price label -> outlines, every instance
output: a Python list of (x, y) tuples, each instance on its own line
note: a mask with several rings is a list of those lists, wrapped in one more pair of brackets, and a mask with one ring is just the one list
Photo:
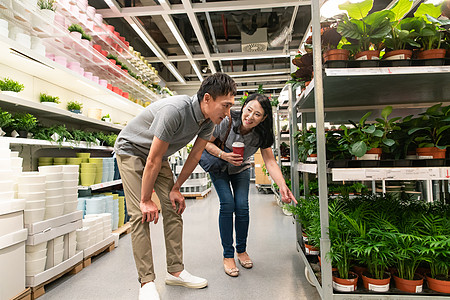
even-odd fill
[(351, 292), (355, 291), (355, 286), (353, 285), (345, 285), (339, 284), (333, 281), (332, 284), (334, 289), (338, 291), (345, 292)]
[(379, 292), (387, 292), (389, 289), (389, 284), (384, 285), (380, 285), (370, 284), (369, 282), (368, 287), (368, 289), (372, 291)]

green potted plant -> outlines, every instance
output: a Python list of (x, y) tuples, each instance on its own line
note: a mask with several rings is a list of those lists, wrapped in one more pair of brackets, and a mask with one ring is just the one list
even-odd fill
[(343, 4), (339, 5), (339, 9), (347, 11), (348, 15), (344, 15), (342, 21), (338, 24), (337, 31), (350, 43), (343, 45), (342, 49), (347, 49), (353, 52), (356, 52), (355, 57), (356, 60), (379, 60), (380, 55), (380, 51), (382, 48), (382, 42), (391, 29), (390, 23), (394, 17), (394, 13), (389, 10), (384, 10), (368, 14), (373, 6), (373, 0), (366, 0), (362, 2), (354, 3), (347, 2)]
[(445, 31), (441, 26), (450, 24), (448, 20), (446, 21), (436, 20), (441, 14), (441, 5), (436, 6), (431, 3), (422, 3), (413, 15), (421, 21), (415, 25), (415, 31), (418, 32), (418, 36), (417, 41), (422, 45), (421, 50), (418, 55), (418, 59), (428, 59), (445, 58), (446, 50), (441, 48), (444, 45)]
[(15, 81), (9, 78), (4, 78), (0, 80), (0, 87), (1, 93), (6, 95), (15, 96), (24, 89), (24, 85), (19, 83), (18, 81)]
[(81, 111), (83, 104), (79, 102), (75, 101), (69, 101), (67, 105), (67, 109), (71, 112), (79, 114), (81, 114)]
[(69, 26), (68, 29), (71, 35), (76, 39), (81, 39), (83, 34), (85, 33), (81, 25), (77, 24), (73, 24)]
[(337, 23), (333, 23), (331, 24), (327, 23), (325, 24), (321, 24), (321, 37), (323, 57), (323, 62), (332, 61), (337, 61), (348, 60), (350, 53), (348, 49), (342, 49), (342, 43), (340, 43), (342, 38), (341, 34), (337, 30)]
[(26, 138), (28, 137), (28, 133), (32, 130), (37, 126), (37, 118), (32, 115), (28, 113), (24, 114), (20, 113), (14, 116), (13, 126), (16, 130), (21, 138)]
[(410, 119), (412, 127), (408, 132), (409, 135), (413, 136), (413, 141), (417, 143), (416, 153), (418, 157), (431, 158), (436, 159), (441, 158), (445, 158), (446, 149), (450, 144), (445, 138), (450, 128), (450, 105), (442, 108), (442, 104), (436, 104), (428, 109), (417, 118)]
[(110, 115), (108, 114), (106, 115), (105, 115), (100, 119), (103, 121), (110, 123), (112, 122), (111, 119)]
[(4, 111), (0, 109), (0, 136), (3, 136), (7, 133), (2, 129), (4, 129), (10, 125), (14, 120), (12, 116), (9, 112)]
[(316, 136), (316, 130), (313, 126), (308, 130), (304, 129), (304, 130), (297, 132), (294, 138), (296, 141), (298, 149), (298, 155), (300, 161), (305, 162), (309, 160), (313, 157), (317, 157)]
[(53, 22), (55, 18), (55, 9), (56, 11), (55, 5), (56, 1), (54, 0), (38, 0), (37, 5), (39, 9), (39, 13), (41, 16), (41, 18), (33, 15), (32, 19), (33, 27), (34, 30), (41, 32), (45, 31), (46, 27), (46, 22), (50, 23), (54, 23)]
[(50, 106), (57, 107), (57, 106), (60, 102), (59, 99), (60, 98), (56, 96), (52, 96), (45, 93), (40, 93), (40, 102), (43, 104)]

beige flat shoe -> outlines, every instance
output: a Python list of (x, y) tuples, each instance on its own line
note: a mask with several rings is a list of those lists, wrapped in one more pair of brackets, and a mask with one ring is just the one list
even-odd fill
[(226, 274), (232, 277), (237, 277), (239, 274), (239, 270), (238, 268), (234, 268), (228, 269), (225, 265), (224, 263), (224, 270)]
[(241, 266), (247, 269), (251, 269), (253, 266), (253, 262), (250, 260), (241, 261), (238, 257), (238, 260)]

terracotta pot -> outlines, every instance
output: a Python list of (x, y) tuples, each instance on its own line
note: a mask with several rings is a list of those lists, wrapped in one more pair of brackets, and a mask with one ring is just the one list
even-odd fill
[(363, 273), (362, 275), (364, 287), (369, 290), (377, 292), (387, 292), (389, 289), (389, 287), (391, 276), (388, 272), (384, 274), (389, 277), (388, 278), (382, 279), (374, 279), (366, 276), (367, 273)]
[(395, 285), (397, 289), (407, 292), (412, 293), (418, 293), (422, 292), (423, 288), (423, 276), (417, 273), (414, 274), (414, 278), (418, 278), (420, 279), (409, 280), (401, 278), (395, 275), (394, 276)]
[(334, 273), (332, 277), (333, 279), (333, 288), (338, 291), (347, 292), (351, 292), (356, 290), (357, 289), (358, 275), (355, 273), (350, 271), (349, 274), (349, 279), (343, 279), (336, 276), (334, 276), (339, 274)]
[[(332, 272), (336, 272), (339, 270), (335, 267), (332, 267)], [(321, 266), (321, 258), (319, 254), (318, 258), (319, 262), (319, 266)]]
[(443, 293), (450, 293), (450, 281), (436, 279), (432, 278), (430, 274), (425, 274), (428, 285), (429, 288), (435, 291)]
[(355, 60), (379, 60), (380, 51), (378, 50), (370, 50), (366, 51), (360, 52), (355, 55)]
[(320, 253), (320, 249), (312, 246), (308, 244), (305, 243), (305, 250), (306, 254), (313, 255), (319, 255)]
[(418, 57), (420, 59), (432, 59), (441, 58), (445, 58), (446, 54), (446, 50), (444, 49), (429, 49), (431, 50), (427, 50), (419, 52)]
[(323, 54), (324, 61), (323, 62), (329, 61), (342, 60), (348, 60), (350, 52), (348, 50), (342, 49), (333, 49), (328, 51)]
[(447, 149), (440, 149), (436, 147), (427, 147), (423, 148), (416, 148), (416, 155), (420, 157), (421, 156), (427, 157), (431, 157), (434, 159), (441, 159), (445, 158), (446, 150)]
[(305, 87), (306, 87), (312, 82), (310, 81), (306, 81), (305, 83)]
[(397, 60), (406, 59), (410, 59), (412, 55), (412, 50), (393, 50), (395, 51), (386, 52), (384, 56), (383, 55), (383, 59), (388, 60)]
[[(379, 160), (381, 159), (382, 149), (380, 148), (372, 148), (366, 152), (366, 154), (361, 157), (358, 157), (355, 159), (360, 160)], [(374, 156), (375, 155), (377, 156)]]

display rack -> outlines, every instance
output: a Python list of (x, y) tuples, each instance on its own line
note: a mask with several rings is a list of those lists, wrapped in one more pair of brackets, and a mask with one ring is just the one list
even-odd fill
[[(373, 111), (373, 118), (378, 117), (382, 109), (388, 105), (401, 109), (403, 114), (415, 114), (436, 103), (449, 102), (450, 88), (442, 82), (450, 81), (450, 67), (446, 66), (430, 67), (365, 68), (355, 69), (325, 69), (321, 72), (315, 72), (315, 83), (311, 83), (299, 96), (294, 91), (291, 96), (290, 117), (290, 128), (295, 135), (297, 116), (304, 126), (307, 122), (316, 122), (318, 139), (318, 164), (301, 163), (291, 158), (291, 169), (292, 184), (294, 195), (300, 196), (298, 172), (317, 174), (319, 179), (319, 195), (322, 238), (321, 243), (321, 256), (325, 257), (330, 248), (330, 241), (327, 233), (328, 223), (328, 211), (327, 184), (327, 173), (331, 173), (335, 181), (347, 180), (351, 181), (396, 180), (426, 180), (429, 186), (432, 180), (449, 180), (450, 167), (402, 168), (340, 168), (326, 169), (325, 139), (320, 137), (324, 130), (324, 121), (338, 123), (352, 119), (353, 114), (360, 117), (362, 112)], [(423, 294), (414, 295), (390, 294), (358, 294), (358, 292), (349, 294), (339, 294), (334, 292), (331, 283), (331, 264), (327, 261), (322, 261), (322, 285), (315, 284), (322, 299), (381, 299), (442, 299), (442, 297)], [(299, 254), (305, 263), (308, 262), (305, 255), (301, 250)], [(429, 201), (432, 199), (431, 188), (427, 188)], [(318, 80), (323, 81), (323, 87), (316, 88)], [(298, 157), (297, 153), (291, 152), (291, 157)], [(291, 143), (291, 151), (296, 150)]]

